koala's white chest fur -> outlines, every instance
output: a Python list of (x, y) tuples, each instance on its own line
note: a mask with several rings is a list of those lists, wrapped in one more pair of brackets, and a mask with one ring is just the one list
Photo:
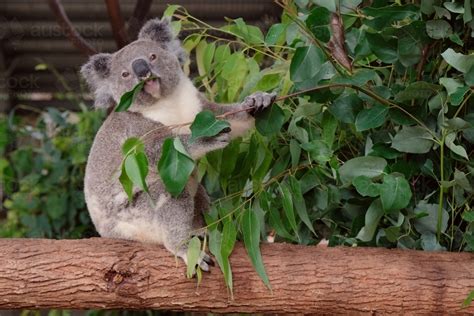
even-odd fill
[[(192, 122), (197, 114), (202, 110), (202, 105), (199, 96), (199, 92), (188, 78), (182, 77), (179, 84), (176, 88), (174, 92), (170, 95), (157, 101), (156, 103), (145, 109), (140, 110), (140, 113), (147, 118), (167, 126)], [(189, 126), (183, 127), (173, 130), (177, 134), (190, 134)]]

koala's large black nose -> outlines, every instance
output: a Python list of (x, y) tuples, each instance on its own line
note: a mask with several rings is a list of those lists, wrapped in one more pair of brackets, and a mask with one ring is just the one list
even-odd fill
[(143, 79), (148, 77), (151, 73), (150, 67), (149, 66), (146, 60), (142, 59), (137, 59), (132, 62), (132, 68), (135, 74), (139, 79)]

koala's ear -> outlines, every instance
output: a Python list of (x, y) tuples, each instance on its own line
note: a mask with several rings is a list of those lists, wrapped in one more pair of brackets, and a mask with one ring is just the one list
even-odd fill
[(87, 63), (82, 66), (80, 72), (82, 76), (88, 84), (92, 89), (96, 89), (97, 86), (101, 84), (103, 80), (107, 78), (110, 74), (110, 71), (112, 55), (104, 53), (100, 53), (90, 57)]
[(165, 44), (174, 40), (174, 36), (170, 24), (170, 19), (166, 18), (162, 20), (158, 18), (147, 21), (140, 31), (138, 37), (140, 39), (146, 39), (151, 40)]
[(112, 95), (109, 91), (107, 79), (110, 75), (110, 71), (112, 54), (101, 53), (91, 56), (87, 63), (82, 66), (80, 72), (82, 76), (87, 83), (91, 91), (95, 96), (95, 101), (94, 106), (98, 108), (106, 108), (115, 105), (115, 101), (113, 100)]
[(184, 64), (187, 59), (187, 55), (183, 49), (179, 40), (175, 37), (171, 28), (171, 23), (169, 18), (160, 19), (156, 17), (155, 19), (149, 20), (142, 28), (139, 33), (138, 39), (142, 39), (151, 40), (159, 43), (164, 48), (176, 55), (180, 63), (180, 64)]

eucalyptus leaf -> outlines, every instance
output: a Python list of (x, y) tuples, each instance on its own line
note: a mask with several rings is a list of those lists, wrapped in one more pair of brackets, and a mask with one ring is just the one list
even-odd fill
[(281, 196), (283, 207), (283, 209), (292, 229), (295, 233), (297, 236), (298, 234), (298, 229), (296, 221), (296, 219), (293, 206), (293, 200), (291, 192), (289, 187), (287, 183), (285, 182), (281, 184), (280, 184), (279, 188)]
[(388, 211), (399, 210), (407, 207), (410, 201), (412, 194), (410, 186), (408, 182), (404, 177), (400, 176), (389, 175), (385, 175), (383, 179), (383, 183), (379, 186), (380, 197), (384, 211)]
[(122, 112), (128, 110), (128, 108), (132, 105), (138, 94), (139, 93), (140, 93), (144, 86), (145, 82), (146, 81), (140, 81), (139, 83), (134, 86), (131, 90), (123, 94), (120, 99), (119, 104), (115, 107), (115, 112)]
[(331, 12), (324, 7), (316, 7), (311, 10), (309, 15), (306, 20), (306, 24), (316, 39), (317, 39), (325, 43), (329, 41), (331, 35), (329, 27), (330, 22), (330, 18)]
[(363, 228), (359, 232), (356, 237), (358, 239), (365, 242), (368, 242), (372, 240), (374, 236), (377, 229), (378, 224), (384, 213), (380, 199), (375, 199), (371, 204), (367, 210), (365, 217), (365, 224)]
[(133, 183), (135, 185), (143, 191), (148, 192), (148, 188), (146, 182), (146, 177), (148, 173), (148, 161), (146, 156), (143, 152), (139, 152), (134, 154), (128, 155), (125, 159), (124, 164), (124, 168), (126, 173), (128, 177)]
[(456, 133), (453, 132), (446, 135), (445, 141), (446, 145), (451, 151), (464, 158), (467, 160), (469, 160), (468, 154), (467, 153), (465, 149), (462, 145), (456, 145), (454, 142), (454, 141), (456, 137)]
[(431, 134), (423, 128), (419, 126), (404, 126), (395, 136), (392, 141), (392, 147), (401, 152), (421, 154), (429, 152), (434, 143)]
[(300, 182), (292, 175), (289, 179), (289, 183), (291, 191), (293, 198), (294, 207), (299, 217), (302, 221), (315, 236), (317, 234), (314, 230), (313, 225), (309, 217), (308, 212), (306, 206), (305, 200), (302, 193), (301, 186)]
[(209, 137), (216, 136), (224, 130), (230, 128), (230, 123), (226, 121), (222, 120), (217, 120), (213, 112), (207, 110), (201, 112), (197, 114), (191, 126), (190, 125), (191, 132), (191, 136), (190, 141), (194, 141), (198, 138), (205, 137)]
[(282, 109), (278, 105), (274, 104), (261, 112), (257, 113), (256, 118), (256, 128), (262, 135), (267, 136), (271, 136), (277, 134), (280, 130), (286, 120), (285, 115)]
[(459, 71), (463, 73), (467, 73), (472, 66), (474, 66), (474, 55), (464, 55), (460, 53), (455, 52), (452, 48), (447, 48), (441, 55), (447, 63)]
[(359, 194), (363, 196), (375, 197), (379, 196), (380, 192), (380, 184), (372, 182), (371, 178), (361, 175), (363, 176), (358, 176), (353, 179), (352, 182), (353, 185), (356, 189)]
[(200, 257), (201, 251), (201, 242), (198, 237), (193, 237), (189, 242), (187, 252), (187, 270), (186, 274), (188, 278), (192, 278), (195, 273), (196, 273), (196, 266), (198, 265)]
[(341, 180), (345, 185), (351, 183), (354, 178), (361, 176), (365, 176), (372, 179), (381, 175), (387, 165), (387, 163), (385, 159), (378, 157), (368, 156), (363, 157), (357, 157), (349, 160), (344, 163), (339, 169), (339, 173)]
[(381, 126), (386, 120), (389, 109), (388, 107), (380, 104), (378, 104), (373, 107), (369, 109), (365, 109), (359, 112), (356, 118), (355, 123), (357, 131), (363, 131)]
[(179, 138), (172, 139), (168, 138), (163, 142), (161, 156), (158, 162), (158, 169), (160, 177), (164, 184), (166, 189), (172, 196), (177, 197), (183, 190), (194, 168), (194, 161), (186, 152)]
[(242, 221), (241, 226), (244, 239), (244, 244), (247, 252), (256, 271), (266, 286), (271, 289), (270, 282), (266, 273), (261, 255), (260, 248), (260, 225), (259, 220), (256, 214), (251, 209), (246, 209), (242, 216)]

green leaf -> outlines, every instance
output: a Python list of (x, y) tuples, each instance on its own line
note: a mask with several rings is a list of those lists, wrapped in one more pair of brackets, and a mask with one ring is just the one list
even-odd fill
[(135, 185), (142, 190), (148, 193), (148, 188), (145, 180), (148, 173), (148, 161), (146, 156), (142, 151), (137, 153), (133, 154), (127, 156), (124, 163), (125, 171), (128, 177), (132, 182)]
[(194, 236), (189, 242), (187, 252), (187, 278), (192, 278), (196, 272), (196, 266), (198, 265), (200, 257), (201, 251), (201, 242), (198, 237)]
[(458, 87), (455, 92), (450, 95), (450, 102), (451, 104), (456, 106), (461, 104), (463, 102), (464, 98), (465, 95), (470, 91), (470, 87), (466, 86), (461, 86), (463, 87)]
[(265, 40), (266, 44), (270, 45), (274, 45), (279, 43), (283, 43), (285, 38), (286, 31), (288, 24), (276, 23), (271, 26), (266, 35)]
[(128, 199), (131, 203), (133, 196), (133, 183), (127, 175), (125, 168), (125, 166), (123, 163), (121, 170), (121, 174), (119, 178), (119, 180), (122, 186), (128, 197)]
[(128, 110), (128, 109), (133, 103), (139, 92), (143, 89), (145, 81), (140, 81), (139, 83), (134, 86), (131, 90), (127, 92), (122, 95), (120, 100), (119, 103), (115, 109), (115, 112), (122, 112)]
[(369, 177), (365, 176), (357, 176), (359, 177), (355, 177), (352, 181), (353, 186), (354, 186), (359, 194), (363, 196), (375, 197), (379, 196), (380, 186), (381, 185), (377, 183), (373, 183), (371, 179)]
[(143, 143), (139, 138), (135, 137), (131, 137), (126, 140), (122, 146), (122, 151), (123, 155), (125, 155), (129, 154), (133, 150), (137, 152), (143, 152), (144, 150), (144, 145)]
[(307, 26), (315, 37), (317, 39), (325, 43), (327, 43), (330, 39), (331, 34), (329, 29), (331, 12), (323, 7), (317, 7), (312, 9), (309, 15), (306, 20), (306, 24)]
[(408, 36), (399, 39), (398, 44), (398, 54), (399, 60), (402, 65), (406, 67), (410, 67), (416, 64), (420, 61), (422, 54), (420, 44), (416, 41), (414, 41), (412, 37)]
[(158, 171), (167, 191), (171, 193), (176, 198), (183, 190), (194, 168), (194, 161), (186, 152), (179, 138), (171, 139), (169, 138), (164, 141), (162, 148), (162, 153), (158, 165)]
[(246, 209), (243, 214), (242, 219), (242, 229), (244, 240), (245, 247), (247, 252), (256, 271), (266, 286), (271, 290), (271, 285), (265, 270), (262, 259), (259, 246), (260, 242), (260, 225), (258, 217), (252, 210)]
[(444, 20), (431, 20), (426, 22), (426, 31), (428, 35), (429, 36), (434, 39), (441, 39), (449, 37), (453, 33), (451, 25), (446, 21)]
[(423, 81), (418, 81), (420, 82), (415, 82), (407, 86), (405, 89), (401, 91), (395, 96), (395, 100), (402, 102), (409, 101), (414, 99), (425, 100), (429, 98), (433, 95), (438, 93), (441, 89), (441, 86)]
[(231, 101), (235, 100), (238, 92), (242, 86), (244, 82), (247, 75), (249, 69), (247, 61), (242, 52), (236, 52), (231, 55), (227, 59), (222, 69), (221, 76), (227, 83), (227, 90), (228, 100)]
[(344, 123), (351, 123), (351, 124), (355, 123), (355, 119), (358, 112), (362, 110), (362, 106), (363, 102), (357, 95), (352, 93), (348, 95), (342, 96), (337, 99), (330, 105), (328, 109), (330, 113), (334, 115), (335, 118)]
[(448, 48), (441, 54), (445, 61), (450, 65), (459, 71), (463, 73), (467, 73), (472, 66), (474, 66), (474, 55), (464, 55), (460, 53), (455, 52), (452, 48)]
[(395, 136), (392, 141), (392, 147), (401, 152), (421, 154), (429, 152), (434, 143), (430, 133), (423, 128), (419, 126), (404, 126)]
[(397, 210), (405, 208), (409, 204), (412, 194), (408, 181), (402, 176), (385, 175), (382, 183), (379, 188), (380, 193), (380, 197), (384, 211), (388, 211)]
[(474, 299), (474, 290), (472, 290), (468, 295), (464, 301), (463, 302), (462, 307), (465, 307), (463, 308), (469, 307)]
[(208, 109), (197, 114), (190, 128), (192, 133), (190, 141), (194, 141), (198, 138), (203, 137), (211, 137), (217, 135), (225, 129), (230, 127), (230, 123), (226, 121), (222, 120), (217, 120), (213, 112), (209, 111)]
[(256, 128), (262, 135), (266, 136), (270, 136), (278, 134), (285, 121), (285, 116), (283, 111), (278, 105), (274, 104), (261, 112), (256, 114)]
[(304, 198), (302, 192), (300, 182), (293, 176), (289, 176), (289, 183), (293, 197), (294, 206), (299, 217), (302, 221), (310, 230), (316, 236), (316, 232), (314, 230), (313, 225), (309, 217)]
[(230, 293), (231, 297), (233, 297), (233, 286), (232, 273), (230, 263), (228, 257), (224, 257), (222, 254), (222, 237), (223, 239), (222, 233), (217, 230), (217, 228), (209, 230), (209, 250), (214, 256), (224, 276), (224, 280), (227, 287)]
[(317, 139), (310, 142), (303, 144), (301, 144), (301, 148), (305, 150), (310, 154), (311, 158), (318, 162), (318, 163), (323, 164), (326, 162), (330, 161), (331, 158), (333, 154), (332, 150), (330, 148), (323, 140), (317, 140)]
[(362, 10), (366, 16), (372, 18), (367, 18), (363, 20), (363, 23), (376, 30), (381, 30), (385, 27), (391, 26), (394, 22), (404, 20), (414, 19), (415, 17), (419, 15), (419, 7), (408, 3), (408, 5), (394, 5), (382, 7), (374, 7), (370, 6), (363, 9)]
[(362, 157), (358, 157), (351, 159), (346, 162), (339, 168), (339, 172), (340, 178), (343, 184), (347, 184), (351, 183), (354, 178), (361, 176), (365, 176), (372, 179), (381, 175), (387, 164), (386, 160), (382, 158), (378, 157), (370, 156), (366, 156)]
[(381, 126), (386, 120), (389, 109), (387, 106), (378, 104), (373, 107), (369, 109), (365, 109), (359, 112), (356, 118), (355, 123), (357, 131), (363, 131)]
[(456, 145), (454, 142), (454, 141), (456, 137), (456, 133), (453, 132), (446, 135), (445, 141), (446, 145), (451, 151), (464, 158), (467, 160), (469, 160), (469, 158), (465, 149), (462, 145)]
[(385, 38), (381, 35), (377, 33), (366, 33), (366, 38), (368, 43), (371, 50), (382, 62), (387, 63), (394, 63), (398, 59), (397, 44), (397, 40), (394, 38)]
[(298, 47), (295, 52), (292, 58), (290, 66), (290, 79), (294, 82), (302, 82), (310, 79), (316, 76), (322, 64), (322, 62), (319, 52), (318, 54), (319, 49), (313, 45), (310, 46)]
[(294, 212), (292, 195), (290, 190), (287, 184), (284, 182), (279, 185), (279, 189), (281, 194), (283, 209), (293, 231), (298, 235), (298, 229)]
[(446, 251), (446, 248), (441, 246), (437, 240), (436, 235), (432, 233), (426, 233), (421, 235), (421, 246), (423, 250), (428, 251)]
[(474, 65), (469, 68), (469, 69), (464, 75), (464, 77), (466, 84), (470, 86), (474, 86)]
[(474, 222), (474, 211), (465, 211), (462, 215), (463, 220), (467, 221), (468, 222)]
[(365, 242), (368, 242), (372, 240), (377, 229), (378, 224), (384, 213), (380, 199), (375, 199), (371, 204), (367, 210), (365, 217), (365, 224), (363, 228), (359, 232), (356, 237), (358, 239)]
[(223, 273), (225, 282), (229, 290), (232, 298), (233, 294), (233, 286), (232, 273), (230, 264), (229, 259), (230, 254), (231, 254), (235, 244), (237, 233), (234, 223), (229, 219), (224, 220), (224, 225), (222, 233), (217, 230), (217, 228), (211, 229), (209, 232), (209, 250), (215, 257), (221, 270)]
[[(425, 214), (427, 215), (416, 219), (415, 218), (414, 225), (417, 231), (421, 234), (425, 234), (429, 233), (436, 234), (437, 232), (438, 214), (439, 204), (429, 204), (422, 200), (416, 207), (414, 211), (418, 215)], [(441, 232), (444, 232), (447, 228), (448, 224), (449, 216), (448, 212), (442, 208), (442, 219)]]
[(169, 5), (168, 3), (168, 5), (164, 12), (163, 13), (162, 17), (172, 17), (176, 10), (180, 8), (182, 6), (178, 5)]

